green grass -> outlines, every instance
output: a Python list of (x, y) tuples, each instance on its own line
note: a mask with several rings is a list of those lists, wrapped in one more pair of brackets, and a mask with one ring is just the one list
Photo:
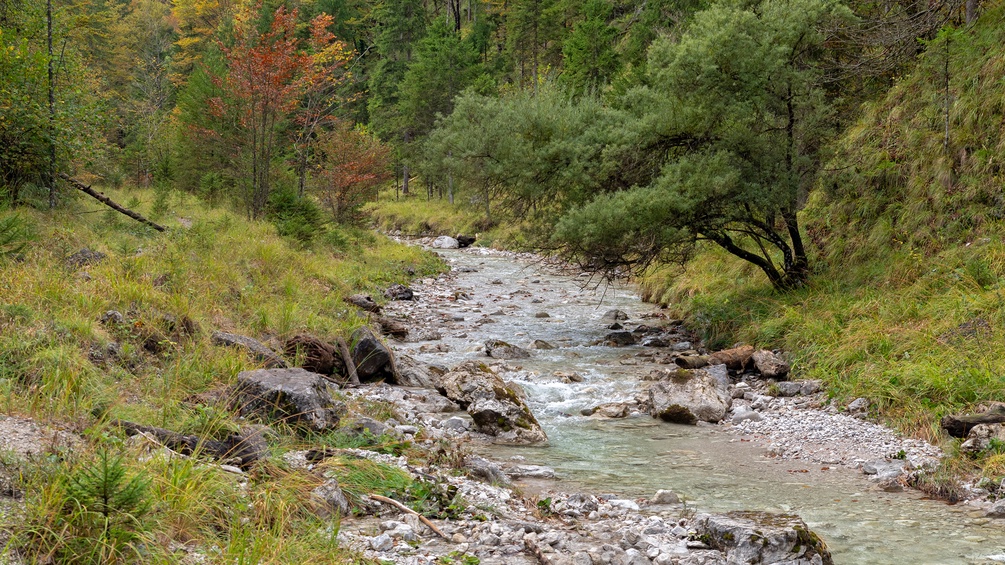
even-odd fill
[[(336, 547), (337, 521), (316, 517), (308, 494), (322, 479), (268, 462), (251, 470), (243, 485), (239, 477), (197, 459), (167, 457), (149, 445), (124, 444), (119, 432), (103, 425), (104, 418), (119, 418), (207, 437), (221, 437), (243, 425), (226, 401), (215, 403), (197, 399), (232, 384), (240, 371), (258, 367), (255, 361), (238, 350), (211, 345), (210, 334), (215, 330), (230, 331), (274, 343), (303, 332), (324, 338), (347, 337), (366, 320), (341, 297), (363, 291), (380, 299), (387, 285), (438, 272), (444, 267), (437, 257), (354, 228), (331, 226), (308, 243), (279, 236), (271, 223), (250, 221), (225, 209), (209, 209), (182, 193), (130, 189), (105, 191), (111, 198), (157, 218), (169, 229), (161, 234), (85, 199), (54, 212), (18, 211), (18, 219), (35, 237), (17, 256), (0, 257), (0, 413), (24, 416), (84, 433), (87, 441), (71, 455), (17, 463), (27, 514), (0, 527), (14, 531), (16, 544), (31, 560), (90, 563), (171, 563), (179, 560), (178, 544), (198, 550), (217, 563), (360, 562), (359, 557)], [(111, 451), (127, 477), (144, 477), (142, 519), (117, 521), (110, 530), (68, 484)], [(358, 438), (336, 433), (324, 443), (336, 447), (377, 445), (386, 450), (404, 449), (387, 438)], [(303, 438), (279, 426), (269, 445), (275, 453), (302, 447)], [(85, 247), (106, 254), (105, 260), (79, 269), (68, 266), (65, 258)], [(358, 402), (351, 407), (359, 414), (385, 415), (388, 406)], [(122, 323), (100, 321), (109, 309), (123, 313)]]

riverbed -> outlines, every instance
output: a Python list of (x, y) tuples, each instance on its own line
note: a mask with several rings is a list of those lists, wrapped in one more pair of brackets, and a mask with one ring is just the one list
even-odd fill
[[(449, 276), (414, 283), (418, 301), (394, 303), (393, 313), (409, 317), (413, 325), (438, 332), (442, 338), (407, 344), (403, 349), (424, 362), (450, 366), (469, 359), (486, 359), (483, 342), (497, 338), (525, 348), (540, 339), (556, 349), (534, 349), (531, 358), (507, 362), (508, 375), (527, 391), (529, 404), (550, 438), (547, 447), (489, 447), (487, 454), (501, 460), (522, 458), (528, 463), (551, 466), (559, 473), (559, 488), (646, 498), (659, 489), (671, 489), (684, 497), (690, 507), (712, 512), (739, 509), (794, 512), (827, 541), (837, 564), (940, 564), (1005, 562), (1005, 523), (988, 519), (975, 507), (928, 500), (916, 492), (889, 493), (880, 489), (853, 467), (771, 457), (762, 439), (731, 434), (727, 425), (686, 426), (663, 423), (641, 414), (624, 419), (599, 419), (582, 416), (580, 410), (605, 402), (630, 401), (641, 391), (642, 377), (656, 366), (645, 353), (657, 349), (639, 346), (611, 347), (600, 344), (611, 322), (600, 320), (608, 310), (619, 309), (631, 315), (625, 326), (659, 322), (663, 313), (641, 301), (630, 286), (608, 286), (575, 272), (570, 273), (524, 256), (473, 249), (439, 251), (454, 269)], [(555, 373), (580, 375), (583, 382), (571, 382)]]

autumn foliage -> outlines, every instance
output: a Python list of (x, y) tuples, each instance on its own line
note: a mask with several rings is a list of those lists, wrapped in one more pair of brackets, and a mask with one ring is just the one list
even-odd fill
[(341, 121), (320, 136), (317, 150), (320, 157), (314, 176), (314, 189), (321, 201), (329, 208), (336, 220), (343, 222), (357, 221), (360, 205), (376, 196), (372, 189), (391, 178), (391, 148), (372, 135), (355, 128), (348, 122)]

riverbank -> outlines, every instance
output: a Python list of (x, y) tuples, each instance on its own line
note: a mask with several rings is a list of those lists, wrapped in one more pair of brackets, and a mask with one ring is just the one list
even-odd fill
[[(586, 470), (580, 471), (570, 458), (604, 457), (623, 452), (629, 466), (600, 471), (600, 475), (612, 477), (607, 484), (635, 497), (651, 495), (657, 487), (632, 487), (646, 482), (631, 467), (639, 457), (643, 476), (647, 465), (665, 465), (666, 458), (651, 453), (658, 443), (639, 446), (653, 455), (633, 455), (631, 451), (596, 446), (610, 442), (629, 443), (631, 429), (650, 437), (658, 424), (639, 412), (637, 405), (626, 412), (628, 418), (607, 425), (594, 418), (569, 418), (585, 405), (568, 395), (556, 371), (595, 359), (588, 344), (599, 341), (608, 331), (598, 320), (608, 307), (593, 307), (585, 323), (571, 316), (576, 294), (556, 287), (544, 268), (533, 264), (517, 269), (514, 274), (499, 276), (490, 263), (492, 257), (518, 258), (527, 256), (489, 250), (449, 252), (454, 274), (414, 284), (420, 301), (395, 303), (391, 309), (421, 328), (431, 327), (442, 339), (401, 345), (404, 351), (428, 361), (437, 360), (449, 366), (465, 358), (485, 357), (477, 340), (489, 334), (504, 336), (515, 344), (530, 346), (538, 339), (553, 340), (574, 356), (554, 363), (551, 350), (532, 350), (533, 360), (496, 361), (504, 375), (528, 389), (532, 405), (554, 442), (547, 450), (508, 448), (500, 453), (505, 457), (517, 456), (554, 465), (564, 481), (597, 487)], [(776, 384), (741, 377), (747, 399), (737, 396), (733, 414), (755, 404), (762, 421), (727, 424), (713, 429), (736, 439), (708, 438), (724, 446), (716, 449), (704, 438), (702, 449), (719, 453), (756, 444), (764, 447), (765, 463), (791, 461), (781, 477), (830, 481), (843, 468), (859, 478), (853, 480), (866, 495), (852, 493), (853, 506), (836, 512), (858, 517), (863, 496), (879, 500), (875, 510), (896, 516), (897, 495), (915, 501), (918, 495), (910, 492), (913, 470), (930, 467), (942, 450), (923, 441), (903, 437), (890, 430), (868, 422), (866, 409), (848, 410), (846, 406), (829, 400), (825, 392), (783, 398)], [(903, 518), (891, 518), (890, 527), (899, 528), (893, 521), (911, 522), (910, 516), (935, 511), (943, 528), (955, 521), (965, 533), (952, 530), (952, 535), (989, 540), (984, 534), (965, 534), (967, 527), (995, 529), (983, 515), (989, 502), (974, 500), (968, 505), (954, 507), (926, 506), (903, 511)], [(654, 348), (608, 349), (614, 356), (600, 360), (599, 370), (616, 375), (627, 373), (635, 377), (623, 380), (637, 385), (641, 375), (662, 364), (652, 361)], [(616, 383), (601, 384), (588, 369), (582, 389), (611, 401), (633, 402), (634, 392)], [(949, 551), (946, 562), (973, 563), (953, 552), (956, 544), (942, 531), (923, 546), (927, 549)], [(723, 493), (723, 485), (706, 486), (689, 477), (696, 489), (682, 494), (721, 504), (713, 495)], [(597, 456), (581, 449), (575, 455), (555, 439), (595, 444)], [(604, 427), (613, 439), (587, 434), (590, 428)], [(672, 468), (663, 485), (679, 488)], [(662, 314), (641, 305), (638, 316)], [(968, 542), (972, 555), (978, 555), (979, 542)], [(456, 253), (475, 258), (457, 264)], [(986, 492), (973, 490), (971, 497), (987, 496)], [(892, 531), (886, 537), (905, 535), (903, 531)], [(848, 536), (845, 526), (832, 530)], [(704, 463), (692, 459), (691, 464), (700, 468)], [(606, 295), (618, 299), (616, 289)], [(601, 469), (614, 462), (601, 461)], [(756, 467), (745, 471), (757, 475)], [(815, 498), (813, 504), (828, 504)]]

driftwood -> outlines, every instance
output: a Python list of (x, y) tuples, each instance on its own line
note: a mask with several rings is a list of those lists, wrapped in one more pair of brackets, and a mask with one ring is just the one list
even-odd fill
[(704, 367), (709, 364), (709, 360), (708, 356), (681, 356), (674, 358), (674, 363), (678, 366), (685, 369), (696, 369)]
[(158, 442), (168, 448), (184, 455), (202, 454), (217, 459), (225, 460), (230, 459), (240, 459), (242, 467), (246, 467), (255, 461), (262, 458), (265, 454), (254, 439), (237, 434), (233, 434), (224, 441), (214, 440), (192, 435), (185, 435), (169, 430), (122, 420), (113, 420), (111, 424), (124, 430), (127, 434), (134, 435), (142, 433), (153, 437)]
[(405, 339), (408, 334), (408, 328), (402, 322), (383, 316), (374, 316), (374, 320), (379, 326), (383, 334), (392, 336), (399, 339)]
[(94, 198), (113, 209), (137, 221), (147, 225), (158, 231), (164, 232), (166, 228), (154, 222), (135, 212), (125, 208), (116, 203), (106, 196), (90, 187), (64, 173), (60, 173), (60, 177), (69, 183), (75, 188)]
[(371, 312), (376, 314), (380, 314), (381, 308), (370, 296), (359, 294), (355, 294), (344, 298), (343, 300), (368, 312)]
[(343, 338), (338, 337), (336, 341), (346, 369), (348, 379), (351, 385), (356, 387), (360, 386), (360, 381), (358, 375), (356, 366), (353, 360), (351, 352), (347, 344)]
[(404, 512), (414, 515), (435, 533), (444, 539), (449, 541), (451, 539), (432, 523), (429, 519), (401, 503), (390, 498), (374, 494), (370, 494), (369, 498), (391, 505)]
[(940, 424), (943, 429), (945, 429), (950, 436), (958, 438), (966, 438), (973, 427), (980, 424), (1005, 423), (1005, 405), (998, 404), (982, 414), (957, 416), (951, 415), (947, 415), (942, 418)]
[(711, 365), (725, 364), (730, 370), (741, 370), (745, 369), (750, 365), (752, 356), (754, 352), (754, 348), (749, 345), (718, 351), (708, 356), (708, 364)]

